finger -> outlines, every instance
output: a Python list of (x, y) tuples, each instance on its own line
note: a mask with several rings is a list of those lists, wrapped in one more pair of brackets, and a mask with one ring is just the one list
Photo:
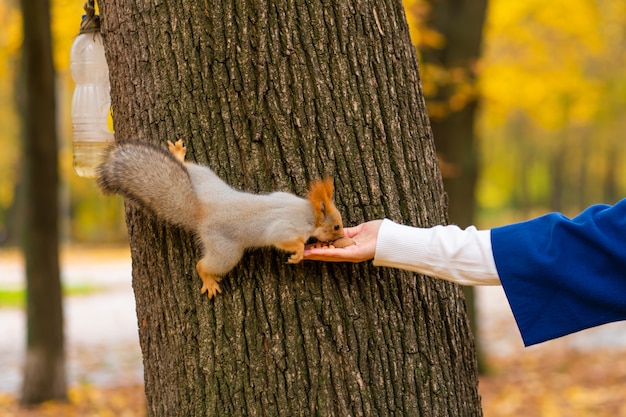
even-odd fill
[(340, 258), (345, 250), (341, 249), (329, 248), (311, 248), (309, 249), (305, 249), (303, 256), (306, 258), (318, 260), (322, 257), (327, 258)]
[(352, 247), (340, 248), (315, 248), (305, 249), (304, 254), (304, 259), (320, 261), (339, 262), (353, 262), (359, 257), (355, 257), (352, 249), (356, 246), (350, 246)]

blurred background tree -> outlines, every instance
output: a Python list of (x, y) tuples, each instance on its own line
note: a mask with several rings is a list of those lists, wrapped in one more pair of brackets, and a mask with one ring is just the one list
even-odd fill
[[(417, 0), (406, 7), (412, 15), (418, 18), (414, 31), (417, 35), (414, 40), (420, 55), (420, 61), (428, 102), (431, 124), (448, 200), (448, 221), (464, 228), (475, 224), (475, 191), (479, 166), (475, 129), (479, 99), (477, 92), (477, 64), (481, 55), (482, 36), (488, 0)], [(473, 333), (477, 334), (477, 314), (475, 304), (474, 288), (467, 286), (462, 288), (465, 295), (467, 310)], [(479, 338), (476, 338), (478, 363), (481, 373), (485, 367)]]
[[(626, 122), (626, 53), (626, 3), (609, 0), (570, 0), (542, 1), (490, 0), (485, 23), (482, 58), (474, 65), (476, 84), (466, 83), (462, 74), (454, 74), (456, 93), (448, 106), (461, 106), (468, 97), (476, 97), (480, 103), (475, 131), (477, 156), (481, 164), (477, 176), (475, 223), (486, 228), (558, 208), (571, 215), (590, 203), (612, 202), (624, 196), (626, 188), (626, 144), (621, 138)], [(57, 71), (61, 176), (62, 236), (67, 243), (126, 242), (126, 236), (121, 199), (100, 199), (92, 180), (78, 178), (72, 171), (69, 109), (73, 85), (69, 73), (69, 50), (82, 15), (82, 1), (52, 0), (51, 5), (55, 64)], [(0, 131), (0, 179), (0, 245), (11, 241), (10, 227), (19, 210), (13, 210), (20, 161), (14, 84), (18, 70), (18, 57), (21, 44), (21, 20), (18, 2), (10, 0), (0, 3), (0, 122), (4, 128)], [(418, 0), (404, 0), (414, 41), (424, 38), (435, 45), (440, 36), (436, 31), (422, 31), (424, 14)], [(437, 71), (432, 76), (425, 68), (422, 80), (425, 92), (436, 93)], [(429, 112), (436, 116), (442, 107), (431, 101)]]
[(27, 295), (26, 312), (27, 336), (21, 402), (25, 404), (36, 404), (53, 399), (62, 400), (67, 399), (62, 303), (58, 239), (58, 209), (59, 169), (57, 161), (56, 103), (55, 74), (53, 66), (49, 0), (21, 0), (21, 8), (24, 21), (23, 29), (24, 39), (20, 66), (23, 70), (18, 81), (20, 112), (22, 116), (21, 140), (23, 156), (21, 192), (18, 199), (21, 209), (20, 239), (25, 261)]

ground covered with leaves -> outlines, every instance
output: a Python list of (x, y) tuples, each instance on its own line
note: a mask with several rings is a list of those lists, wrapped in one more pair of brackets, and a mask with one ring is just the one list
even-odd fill
[(0, 394), (0, 416), (5, 417), (132, 417), (145, 416), (145, 398), (143, 386), (137, 385), (112, 388), (103, 388), (90, 385), (73, 386), (69, 391), (67, 402), (50, 401), (36, 407), (22, 407), (16, 398), (5, 394)]
[[(490, 373), (480, 378), (480, 389), (485, 417), (506, 417), (510, 416), (539, 417), (626, 417), (626, 352), (619, 350), (596, 351), (592, 352), (558, 351), (554, 349), (544, 349), (507, 357), (488, 358)], [(126, 417), (145, 416), (145, 399), (142, 385), (113, 388), (101, 388), (86, 385), (71, 388), (68, 403), (57, 403), (51, 402), (35, 408), (21, 408), (15, 398), (0, 394), (0, 415), (8, 417), (36, 417), (107, 416)]]
[(489, 358), (490, 375), (481, 377), (479, 389), (482, 396), (483, 410), (486, 417), (506, 417), (511, 416), (540, 417), (626, 417), (626, 352), (622, 350), (603, 350), (588, 352), (579, 352), (570, 350), (543, 349), (535, 351), (527, 352), (515, 357)]

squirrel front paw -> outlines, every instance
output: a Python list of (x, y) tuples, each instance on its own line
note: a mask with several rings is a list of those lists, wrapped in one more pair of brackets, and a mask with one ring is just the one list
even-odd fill
[(298, 251), (292, 254), (288, 259), (288, 263), (291, 264), (296, 264), (303, 260), (303, 249), (302, 251)]
[(219, 293), (221, 293), (221, 289), (219, 285), (221, 278), (205, 270), (202, 264), (202, 261), (199, 261), (196, 266), (196, 268), (201, 279), (202, 279), (203, 285), (201, 289), (201, 294), (207, 293), (208, 298), (211, 299)]
[(275, 244), (276, 247), (287, 252), (292, 252), (292, 255), (289, 257), (287, 262), (290, 264), (296, 264), (303, 260), (304, 254), (304, 245), (305, 239), (299, 238), (294, 240), (285, 242), (280, 242)]

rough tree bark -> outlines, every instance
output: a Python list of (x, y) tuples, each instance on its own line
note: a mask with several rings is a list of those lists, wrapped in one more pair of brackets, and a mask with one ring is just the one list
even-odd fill
[(33, 404), (52, 399), (66, 399), (66, 382), (64, 348), (62, 299), (60, 277), (58, 239), (58, 178), (55, 87), (51, 42), (49, 4), (48, 0), (22, 0), (21, 4), (23, 16), (25, 85), (24, 149), (25, 205), (22, 245), (25, 258), (27, 294), (27, 339), (21, 402), (25, 404)]
[[(417, 63), (400, 1), (182, 1), (102, 0), (104, 42), (110, 69), (117, 140), (132, 138), (160, 143), (182, 137), (189, 143), (188, 156), (211, 167), (234, 187), (256, 192), (287, 190), (304, 195), (308, 180), (328, 174), (335, 178), (337, 203), (347, 225), (384, 216), (421, 227), (445, 222), (445, 199), (418, 76)], [(177, 229), (162, 225), (134, 206), (126, 205), (133, 264), (133, 279), (150, 415), (348, 415), (472, 416), (481, 414), (473, 346), (461, 293), (456, 286), (400, 271), (374, 268), (369, 264), (349, 265), (306, 262), (296, 266), (285, 264), (287, 254), (270, 249), (251, 250), (223, 282), (223, 293), (211, 302), (199, 293), (200, 281), (193, 268), (200, 254), (191, 237)]]

